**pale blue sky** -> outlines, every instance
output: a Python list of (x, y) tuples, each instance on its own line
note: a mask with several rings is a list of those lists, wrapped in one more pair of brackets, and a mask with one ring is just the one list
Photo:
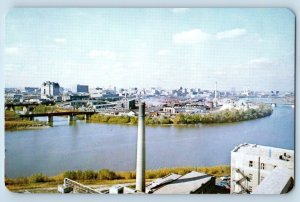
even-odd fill
[(103, 9), (45, 9), (15, 9), (8, 13), (6, 20), (5, 81), (6, 87), (40, 86), (42, 82), (47, 80), (59, 82), (63, 87), (71, 87), (76, 84), (87, 84), (93, 87), (99, 86), (104, 87), (114, 86), (121, 87), (153, 87), (176, 88), (180, 86), (207, 89), (213, 89), (216, 80), (220, 89), (242, 89), (246, 87), (255, 90), (294, 90), (294, 55), (295, 17), (288, 9), (201, 9), (196, 8), (184, 9), (174, 9), (170, 8), (160, 9)]

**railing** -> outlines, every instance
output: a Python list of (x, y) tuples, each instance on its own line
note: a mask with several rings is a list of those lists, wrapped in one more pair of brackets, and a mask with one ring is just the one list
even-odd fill
[(243, 189), (238, 193), (242, 193), (245, 192), (249, 194), (250, 192), (250, 190), (246, 187), (244, 186), (242, 182), (246, 180), (249, 181), (249, 177), (244, 174), (240, 169), (236, 169), (236, 172), (242, 175), (242, 178), (235, 181), (237, 185), (238, 185)]
[(84, 193), (101, 194), (102, 194), (101, 192), (84, 185), (70, 179), (66, 178), (64, 178), (64, 187), (69, 187), (73, 188), (73, 192)]

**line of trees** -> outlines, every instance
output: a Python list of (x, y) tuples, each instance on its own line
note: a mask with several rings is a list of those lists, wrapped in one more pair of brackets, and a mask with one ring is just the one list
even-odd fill
[[(146, 125), (169, 124), (187, 124), (210, 123), (222, 123), (237, 122), (249, 120), (256, 119), (264, 117), (271, 115), (273, 111), (271, 106), (265, 104), (261, 104), (255, 109), (251, 108), (245, 109), (230, 109), (202, 114), (185, 114), (181, 113), (174, 116), (167, 116), (151, 117), (147, 116), (145, 119)], [(111, 116), (100, 114), (94, 114), (91, 118), (91, 122), (107, 123), (128, 124), (137, 124), (138, 120), (138, 117), (120, 116)]]

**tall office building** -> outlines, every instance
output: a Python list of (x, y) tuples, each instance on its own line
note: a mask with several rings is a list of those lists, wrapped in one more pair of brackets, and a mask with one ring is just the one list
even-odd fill
[(59, 96), (60, 94), (60, 85), (58, 83), (54, 82), (46, 81), (48, 82), (44, 82), (41, 87), (41, 99), (49, 99), (49, 98), (51, 99), (55, 97), (55, 96)]

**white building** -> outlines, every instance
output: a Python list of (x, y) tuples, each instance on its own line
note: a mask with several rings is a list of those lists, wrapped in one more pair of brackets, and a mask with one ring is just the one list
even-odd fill
[(52, 98), (56, 97), (60, 95), (60, 87), (58, 83), (47, 81), (42, 84), (41, 91), (41, 99), (54, 99)]
[(264, 179), (270, 175), (275, 168), (281, 168), (288, 169), (294, 172), (294, 151), (285, 149), (264, 146), (253, 144), (249, 144), (245, 143), (238, 146), (233, 149), (231, 153), (231, 194), (250, 193), (256, 189)]

